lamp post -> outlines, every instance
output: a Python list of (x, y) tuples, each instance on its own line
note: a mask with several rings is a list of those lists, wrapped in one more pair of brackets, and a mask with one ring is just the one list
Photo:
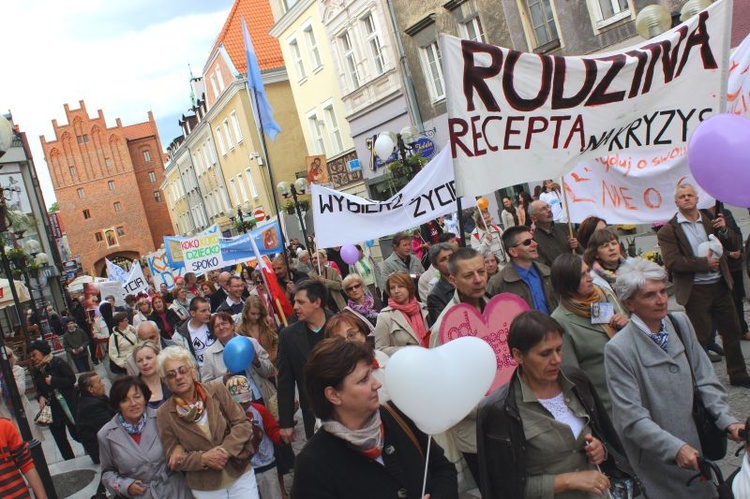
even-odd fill
[[(34, 439), (29, 426), (20, 394), (17, 387), (5, 346), (4, 334), (0, 331), (0, 368), (6, 389), (12, 405), (12, 409), (23, 440), (28, 443), (30, 452), (48, 498), (57, 499), (57, 495), (41, 444), (38, 440)], [(9, 282), (9, 286), (15, 307), (19, 324), (25, 331), (25, 320), (20, 308), (20, 301), (16, 290), (10, 263), (6, 254), (4, 244), (0, 244), (0, 261), (2, 265), (2, 269)], [(14, 133), (12, 127), (6, 118), (0, 115), (0, 158), (4, 155), (11, 145)], [(8, 228), (6, 216), (5, 191), (10, 190), (0, 186), (0, 232), (7, 232)]]
[[(304, 178), (298, 178), (293, 184), (283, 181), (277, 185), (277, 191), (285, 200), (291, 196), (292, 198), (305, 242), (305, 246), (311, 258), (312, 258), (312, 254), (307, 236), (306, 226), (302, 214), (299, 201), (297, 195), (304, 195), (308, 188), (308, 181)], [(287, 254), (285, 250), (283, 254)]]
[[(419, 132), (417, 128), (413, 126), (406, 126), (398, 133), (387, 131), (381, 132), (375, 140), (374, 147), (376, 154), (385, 162), (396, 151), (397, 151), (403, 164), (407, 165), (407, 152), (413, 149), (414, 145), (419, 139)], [(412, 169), (414, 176), (419, 170), (419, 166), (414, 162)]]

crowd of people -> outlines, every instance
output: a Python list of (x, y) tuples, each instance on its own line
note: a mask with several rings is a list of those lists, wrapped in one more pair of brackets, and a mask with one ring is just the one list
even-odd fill
[[(76, 310), (63, 319), (63, 346), (71, 362), (53, 354), (47, 341), (31, 344), (32, 375), (41, 407), (51, 406), (51, 433), (64, 459), (74, 458), (68, 437), (81, 442), (88, 456), (102, 467), (101, 492), (133, 497), (373, 498), (395, 497), (422, 498), (423, 481), (430, 499), (459, 497), (459, 492), (477, 486), (484, 498), (598, 497), (709, 498), (715, 493), (708, 482), (687, 483), (698, 470), (703, 444), (693, 416), (694, 392), (728, 438), (741, 442), (745, 425), (730, 412), (726, 390), (714, 373), (708, 351), (726, 360), (730, 385), (750, 388), (742, 350), (744, 293), (727, 263), (742, 251), (742, 234), (726, 214), (699, 210), (696, 190), (687, 183), (676, 187), (677, 214), (657, 233), (666, 267), (642, 258), (626, 258), (616, 231), (594, 216), (574, 228), (567, 221), (558, 185), (547, 181), (536, 199), (523, 192), (514, 199), (505, 196), (497, 225), (487, 209), (475, 208), (466, 248), (450, 229), (457, 214), (393, 236), (389, 256), (376, 263), (367, 247), (360, 247), (357, 263), (345, 263), (338, 248), (323, 249), (293, 239), (284, 253), (272, 259), (273, 277), (250, 267), (196, 275), (189, 273), (148, 296), (128, 297), (124, 307), (104, 296), (99, 315), (107, 333), (105, 366), (114, 380), (108, 395), (101, 377), (90, 370), (89, 359), (94, 328), (90, 317), (79, 323)], [(428, 438), (390, 399), (384, 381), (389, 358), (404, 347), (440, 347), (440, 325), (450, 309), (463, 303), (482, 312), (490, 299), (499, 293), (513, 293), (530, 307), (511, 322), (506, 341), (516, 366), (509, 382), (486, 396), (463, 420), (428, 444)], [(242, 372), (229, 372), (223, 356), (227, 343), (238, 336), (249, 337), (256, 355)], [(700, 246), (713, 233), (725, 250), (701, 256)], [(667, 291), (668, 273), (676, 299), (686, 312), (669, 312)], [(36, 494), (35, 481), (21, 461), (19, 468)], [(274, 288), (293, 305), (286, 313)], [(293, 470), (293, 484), (288, 492), (283, 478)], [(291, 445), (298, 438), (306, 442), (296, 454)]]

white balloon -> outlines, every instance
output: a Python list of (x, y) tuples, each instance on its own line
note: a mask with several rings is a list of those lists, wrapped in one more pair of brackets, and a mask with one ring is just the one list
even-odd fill
[(392, 137), (390, 133), (383, 132), (379, 135), (376, 140), (374, 144), (374, 148), (377, 155), (384, 162), (393, 154), (396, 144)]
[(385, 385), (392, 400), (425, 434), (432, 435), (442, 433), (459, 422), (482, 400), (494, 379), (497, 367), (494, 351), (484, 340), (473, 337), (461, 337), (433, 349), (413, 346), (402, 348), (390, 358), (385, 370)]

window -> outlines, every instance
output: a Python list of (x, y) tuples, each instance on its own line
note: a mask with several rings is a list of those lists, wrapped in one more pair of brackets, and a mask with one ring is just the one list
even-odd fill
[(117, 235), (120, 236), (124, 236), (125, 234), (124, 227), (120, 226), (116, 228)]
[(298, 0), (283, 0), (283, 3), (286, 10), (287, 11), (293, 7), (294, 5), (298, 3)]
[(77, 190), (77, 194), (80, 200), (84, 198), (84, 189), (82, 188), (78, 188)]
[(311, 25), (308, 24), (303, 28), (303, 32), (312, 68), (314, 70), (322, 66), (322, 62), (319, 50), (315, 36)]
[(115, 189), (115, 182), (110, 180), (109, 182), (108, 180), (108, 188), (110, 191), (114, 191)]
[(121, 203), (118, 201), (113, 204), (114, 211), (116, 212), (120, 212), (121, 210)]
[(77, 136), (77, 142), (80, 144), (89, 142), (88, 141), (88, 135), (85, 134), (81, 136)]
[(218, 98), (220, 92), (217, 83), (216, 76), (217, 75), (213, 74), (210, 77), (210, 81), (214, 95)]
[(156, 202), (160, 203), (161, 201), (162, 203), (162, 195), (161, 191), (157, 191), (159, 190), (153, 192), (153, 196)]
[(589, 0), (597, 25), (598, 26), (603, 26), (629, 16), (629, 9), (628, 0)]
[(215, 69), (216, 80), (217, 80), (219, 88), (219, 93), (223, 92), (224, 88), (225, 88), (221, 72), (221, 68), (217, 65)]
[(96, 242), (101, 242), (103, 241), (103, 237), (101, 232), (99, 231), (94, 234)]
[(235, 179), (230, 179), (230, 185), (231, 195), (234, 200), (239, 205), (241, 201), (238, 193)]
[(375, 22), (371, 13), (362, 19), (367, 37), (367, 42), (373, 62), (376, 74), (379, 75), (383, 73), (385, 69), (385, 64), (384, 57)]
[(444, 83), (441, 65), (441, 56), (437, 41), (435, 41), (421, 48), (421, 56), (425, 76), (431, 96), (433, 102), (439, 101), (445, 97)]
[(69, 172), (73, 181), (77, 181), (78, 180), (77, 175), (77, 171), (74, 165), (69, 167)]
[(225, 145), (224, 138), (222, 135), (221, 127), (216, 127), (216, 137), (218, 141), (220, 149), (221, 155), (225, 155), (227, 151)]
[(150, 183), (156, 183), (156, 176), (154, 171), (149, 171), (148, 174), (148, 178)]
[(250, 169), (249, 168), (245, 170), (247, 181), (250, 191), (251, 196), (256, 200), (259, 196), (256, 185), (255, 185), (253, 177)]
[(554, 19), (553, 10), (551, 4), (551, 0), (526, 0), (528, 8), (533, 31), (536, 41), (536, 45), (535, 49), (544, 48), (544, 46), (558, 40), (558, 35)]
[(112, 166), (112, 162), (110, 158), (105, 158), (105, 165), (107, 168), (111, 168)]
[(329, 128), (329, 134), (333, 148), (333, 154), (340, 152), (344, 149), (343, 141), (334, 109), (332, 104), (329, 104), (323, 107), (327, 124)]
[(151, 162), (151, 155), (149, 150), (143, 150), (143, 157), (145, 162)]
[(227, 139), (228, 146), (230, 150), (235, 148), (234, 147), (235, 143), (234, 136), (231, 129), (230, 130), (229, 124), (227, 119), (223, 120), (223, 128), (226, 135)]
[(84, 209), (83, 211), (83, 215), (84, 219), (90, 219), (91, 217), (90, 210), (88, 209)]
[(244, 138), (241, 129), (240, 124), (235, 111), (232, 111), (230, 116), (234, 131), (235, 136), (237, 141), (237, 143), (241, 143)]
[(237, 180), (237, 185), (238, 185), (242, 200), (245, 203), (249, 201), (248, 195), (241, 174), (240, 174), (236, 176)]
[(344, 32), (339, 38), (341, 45), (345, 67), (347, 73), (351, 84), (354, 89), (358, 88), (360, 85), (360, 79), (358, 73), (356, 59), (352, 42), (349, 32)]
[(478, 16), (476, 16), (459, 23), (462, 34), (462, 38), (479, 42), (484, 42), (484, 34), (482, 25), (480, 20)]
[(302, 80), (306, 78), (306, 73), (298, 42), (297, 42), (296, 38), (292, 38), (289, 42), (289, 46), (293, 61), (294, 66), (298, 81)]
[(324, 123), (320, 121), (315, 113), (308, 114), (308, 122), (309, 128), (313, 142), (314, 153), (319, 155), (322, 154), (326, 154), (325, 145), (323, 135)]

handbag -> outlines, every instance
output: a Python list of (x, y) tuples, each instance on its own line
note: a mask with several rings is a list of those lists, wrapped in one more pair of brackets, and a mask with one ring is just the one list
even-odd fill
[[(686, 359), (690, 368), (693, 387), (693, 405), (692, 412), (699, 438), (703, 457), (713, 461), (717, 461), (723, 459), (727, 452), (728, 445), (726, 432), (716, 426), (716, 419), (710, 413), (705, 406), (697, 386), (692, 366), (686, 349)], [(680, 341), (685, 345), (681, 331), (671, 314), (667, 315), (674, 328)]]
[(40, 410), (34, 418), (34, 422), (38, 425), (43, 426), (47, 426), (51, 425), (53, 421), (52, 416), (51, 408), (49, 405), (45, 405), (45, 407)]

